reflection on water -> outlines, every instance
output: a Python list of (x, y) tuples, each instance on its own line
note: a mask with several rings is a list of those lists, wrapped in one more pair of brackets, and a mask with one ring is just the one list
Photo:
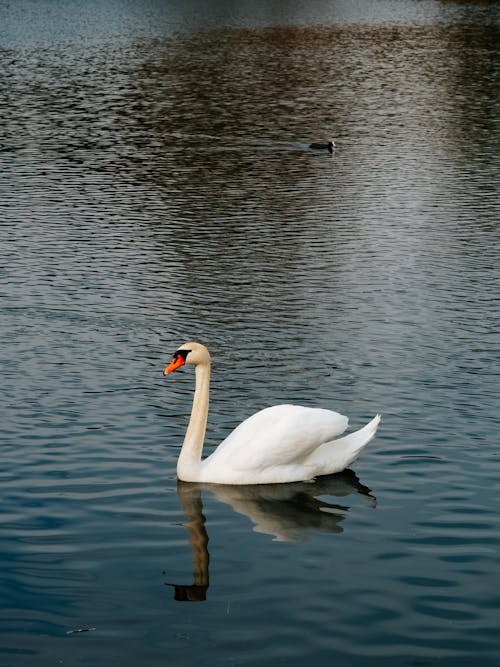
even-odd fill
[(328, 502), (320, 497), (345, 497), (352, 494), (358, 494), (368, 498), (370, 507), (376, 508), (376, 500), (369, 488), (363, 485), (352, 471), (347, 470), (342, 473), (318, 478), (314, 481), (289, 484), (250, 485), (238, 486), (190, 483), (178, 481), (177, 492), (183, 510), (188, 519), (184, 524), (188, 531), (193, 555), (193, 585), (167, 584), (174, 587), (176, 601), (204, 601), (209, 585), (209, 558), (208, 545), (209, 539), (203, 512), (202, 492), (212, 492), (220, 502), (228, 504), (238, 513), (248, 517), (253, 524), (254, 531), (273, 536), (273, 540), (284, 541), (305, 540), (310, 530), (333, 534), (344, 532), (341, 524), (349, 510), (349, 506)]
[(305, 540), (309, 531), (316, 531), (328, 533), (339, 533), (343, 531), (341, 524), (350, 507), (329, 502), (319, 497), (324, 496), (344, 497), (354, 493), (368, 497), (371, 508), (376, 506), (376, 501), (368, 488), (360, 483), (356, 475), (348, 470), (343, 473), (336, 475), (320, 477), (315, 481), (290, 484), (247, 486), (203, 485), (203, 489), (209, 489), (219, 501), (227, 503), (237, 512), (248, 517), (252, 522), (254, 531), (273, 536), (274, 540), (283, 541)]
[(184, 524), (189, 533), (189, 542), (191, 546), (193, 555), (193, 581), (192, 585), (170, 584), (175, 590), (175, 599), (179, 601), (204, 601), (209, 584), (209, 568), (208, 535), (205, 526), (206, 519), (203, 513), (201, 490), (196, 484), (185, 483), (178, 481), (177, 492), (184, 514), (188, 517), (188, 521)]

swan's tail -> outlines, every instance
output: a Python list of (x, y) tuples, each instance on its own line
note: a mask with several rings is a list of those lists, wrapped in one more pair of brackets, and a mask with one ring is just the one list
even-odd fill
[(362, 428), (343, 437), (333, 441), (326, 443), (317, 449), (312, 458), (312, 459), (320, 468), (316, 475), (332, 474), (343, 470), (353, 463), (367, 444), (372, 440), (376, 433), (379, 424), (382, 416), (378, 414), (367, 424)]

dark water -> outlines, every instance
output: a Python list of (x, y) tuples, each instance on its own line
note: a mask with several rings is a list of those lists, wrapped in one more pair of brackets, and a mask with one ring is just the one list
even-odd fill
[[(1, 330), (1, 614), (0, 666), (91, 665), (494, 665), (500, 652), (499, 268), (500, 14), (498, 3), (432, 2), (87, 2), (0, 2), (0, 192), (2, 325)], [(384, 415), (379, 434), (350, 472), (310, 484), (242, 488), (177, 485), (175, 466), (190, 407), (193, 377), (188, 371), (165, 379), (160, 375), (173, 350), (188, 338), (208, 344), (214, 360), (208, 451), (245, 417), (266, 405), (289, 401), (339, 410), (357, 427), (380, 410)], [(333, 156), (307, 150), (309, 142), (333, 138), (338, 146)]]

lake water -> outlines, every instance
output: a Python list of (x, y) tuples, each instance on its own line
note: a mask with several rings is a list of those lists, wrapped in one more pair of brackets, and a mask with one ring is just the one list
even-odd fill
[[(499, 452), (500, 158), (500, 9), (497, 2), (214, 2), (0, 1), (0, 200), (2, 324), (0, 336), (2, 368), (0, 473), (2, 498), (0, 663), (1, 667), (182, 665), (455, 666), (496, 664), (500, 651), (500, 461)], [(177, 483), (175, 466), (190, 410), (194, 378), (189, 369), (164, 379), (162, 370), (179, 344), (192, 338), (208, 344), (214, 361), (207, 453), (240, 421), (262, 407), (282, 401), (327, 407), (348, 415), (354, 429), (380, 411), (383, 418), (377, 437), (348, 472), (312, 483), (262, 487), (204, 487)], [(308, 150), (310, 141), (336, 140), (334, 155)]]

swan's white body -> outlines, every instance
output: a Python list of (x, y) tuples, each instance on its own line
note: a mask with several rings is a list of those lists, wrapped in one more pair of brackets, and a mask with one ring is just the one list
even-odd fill
[(194, 365), (196, 370), (196, 385), (191, 416), (177, 466), (177, 475), (182, 481), (228, 484), (264, 484), (302, 481), (342, 471), (356, 459), (361, 451), (375, 435), (380, 419), (379, 414), (361, 429), (339, 439), (334, 439), (345, 431), (348, 423), (348, 418), (330, 410), (292, 405), (278, 405), (261, 410), (241, 423), (205, 460), (201, 458), (208, 414), (210, 370), (210, 357), (207, 349), (199, 343), (185, 343), (175, 354), (165, 373), (169, 373), (185, 363)]

